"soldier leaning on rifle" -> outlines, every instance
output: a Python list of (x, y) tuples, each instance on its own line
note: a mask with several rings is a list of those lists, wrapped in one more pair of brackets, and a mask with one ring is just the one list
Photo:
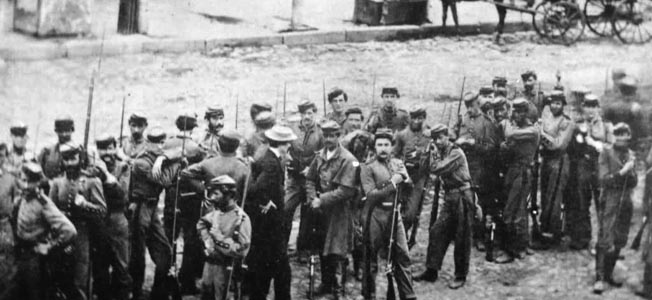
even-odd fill
[[(186, 180), (182, 180), (177, 184), (177, 174), (188, 164), (194, 164), (203, 160), (206, 156), (206, 151), (196, 142), (192, 138), (192, 130), (197, 127), (197, 119), (195, 113), (182, 113), (176, 118), (175, 125), (180, 132), (164, 141), (163, 152), (156, 160), (152, 169), (152, 174), (165, 189), (165, 204), (163, 212), (163, 221), (167, 239), (173, 246), (175, 241), (183, 230), (184, 250), (184, 257), (179, 273), (179, 281), (182, 295), (198, 293), (195, 281), (201, 277), (202, 267), (202, 257), (201, 242), (196, 231), (196, 224), (200, 216), (201, 206), (203, 196), (194, 189), (191, 183)], [(161, 175), (168, 171), (171, 176)], [(174, 263), (176, 258), (172, 257)]]
[(62, 162), (62, 167), (65, 176), (54, 178), (50, 189), (49, 196), (53, 203), (71, 220), (77, 231), (77, 235), (73, 242), (73, 249), (71, 253), (57, 253), (52, 257), (53, 275), (60, 283), (68, 299), (88, 299), (93, 295), (86, 295), (89, 272), (90, 254), (90, 235), (97, 230), (99, 225), (105, 218), (107, 209), (101, 182), (98, 178), (89, 176), (86, 172), (86, 165), (82, 158), (83, 147), (73, 142), (67, 142), (58, 147)]
[[(499, 143), (496, 126), (491, 121), (491, 119), (481, 112), (480, 103), (481, 97), (483, 102), (488, 102), (488, 96), (476, 95), (472, 93), (465, 95), (464, 100), (467, 111), (455, 128), (454, 132), (459, 134), (454, 139), (457, 146), (464, 152), (471, 178), (472, 193), (475, 192), (478, 198), (479, 204), (484, 211), (496, 211), (493, 189), (496, 183), (496, 177), (491, 173), (497, 148)], [(476, 247), (481, 251), (485, 251), (484, 239), (485, 227), (481, 219), (474, 224), (474, 235)]]
[(581, 105), (581, 117), (575, 121), (576, 123), (571, 141), (568, 147), (568, 154), (570, 162), (569, 171), (569, 179), (564, 196), (569, 201), (566, 201), (566, 214), (568, 233), (571, 240), (570, 245), (571, 249), (579, 250), (588, 248), (591, 240), (591, 225), (590, 208), (593, 201), (597, 207), (600, 196), (600, 185), (598, 177), (598, 155), (607, 144), (612, 144), (614, 140), (612, 124), (603, 120), (600, 114), (600, 104), (597, 96), (593, 94), (586, 94)]
[(208, 107), (205, 113), (204, 118), (207, 122), (207, 126), (203, 131), (203, 133), (198, 141), (199, 145), (206, 151), (208, 156), (210, 157), (219, 155), (220, 150), (218, 142), (218, 137), (219, 137), (224, 126), (224, 110), (220, 107)]
[(18, 184), (21, 190), (21, 197), (16, 201), (13, 214), (15, 233), (16, 273), (12, 279), (9, 287), (0, 293), (0, 299), (7, 300), (19, 299), (32, 300), (48, 299), (47, 293), (51, 286), (50, 278), (44, 277), (43, 263), (49, 253), (64, 250), (60, 249), (73, 240), (77, 232), (72, 223), (43, 192), (39, 185), (45, 177), (40, 166), (32, 162), (28, 162), (22, 165)]
[(287, 253), (287, 237), (283, 233), (290, 230), (285, 228), (292, 225), (287, 223), (284, 208), (284, 169), (282, 162), (288, 154), (290, 143), (297, 138), (290, 128), (277, 125), (266, 131), (265, 135), (269, 142), (269, 148), (263, 156), (252, 164), (251, 183), (248, 188), (248, 194), (246, 210), (251, 219), (252, 225), (251, 249), (247, 258), (248, 271), (246, 275), (245, 284), (249, 287), (250, 299), (255, 300), (266, 300), (271, 281), (274, 280), (274, 294), (277, 299), (290, 299), (291, 270)]
[(465, 283), (469, 269), (470, 255), (472, 240), (472, 226), (475, 209), (474, 197), (471, 187), (472, 178), (470, 174), (465, 154), (457, 145), (450, 142), (449, 131), (448, 127), (438, 124), (432, 129), (431, 134), (437, 149), (432, 151), (430, 171), (440, 177), (443, 182), (444, 194), (444, 204), (441, 212), (430, 231), (426, 267), (426, 271), (414, 279), (433, 282), (437, 280), (439, 271), (449, 244), (454, 240), (455, 246), (455, 280), (449, 283), (449, 288), (454, 289), (462, 287)]
[(54, 122), (55, 129), (58, 139), (57, 143), (48, 147), (43, 148), (37, 157), (37, 161), (41, 166), (46, 177), (51, 180), (63, 174), (62, 164), (60, 150), (61, 145), (71, 141), (72, 134), (74, 131), (74, 122), (71, 117), (67, 116), (59, 117)]
[[(298, 109), (301, 115), (300, 131), (297, 139), (293, 141), (290, 150), (291, 160), (287, 168), (288, 176), (288, 180), (286, 185), (285, 204), (286, 224), (288, 224), (285, 234), (285, 238), (289, 241), (291, 226), (295, 211), (298, 206), (302, 204), (308, 204), (306, 192), (306, 175), (309, 167), (316, 154), (324, 145), (324, 139), (321, 129), (317, 124), (317, 108), (314, 103), (307, 100), (298, 105)], [(324, 228), (323, 218), (307, 218), (310, 213), (307, 205), (301, 206), (301, 216), (299, 232), (297, 239), (297, 250), (302, 252), (311, 250), (313, 246), (320, 250), (321, 246), (313, 245), (310, 241), (312, 235), (309, 224), (313, 220), (319, 228), (319, 235), (323, 235)]]
[(381, 94), (381, 98), (383, 102), (382, 108), (377, 111), (372, 111), (369, 117), (368, 122), (365, 126), (365, 130), (371, 133), (375, 132), (380, 128), (389, 128), (394, 132), (403, 130), (409, 125), (409, 116), (407, 111), (397, 108), (395, 101), (401, 98), (397, 88), (393, 87), (383, 87)]
[(428, 168), (427, 163), (428, 159), (430, 140), (429, 127), (424, 124), (426, 117), (426, 112), (424, 108), (418, 107), (410, 111), (410, 125), (405, 129), (396, 133), (393, 151), (393, 156), (397, 158), (403, 159), (409, 175), (414, 185), (411, 189), (406, 189), (402, 191), (406, 197), (407, 201), (403, 206), (402, 216), (404, 227), (408, 232), (412, 226), (418, 226), (418, 220), (421, 209), (421, 199), (424, 192), (425, 184), (428, 177)]
[(506, 263), (513, 262), (515, 258), (524, 259), (529, 242), (529, 234), (528, 201), (530, 194), (530, 186), (532, 179), (532, 170), (531, 165), (538, 147), (540, 138), (539, 129), (532, 124), (529, 117), (529, 109), (530, 103), (525, 98), (518, 98), (513, 101), (512, 120), (505, 120), (500, 124), (505, 139), (500, 146), (501, 155), (506, 165), (504, 184), (506, 199), (502, 213), (504, 226), (503, 239), (503, 249), (505, 253), (497, 258), (495, 263)]
[(241, 259), (247, 256), (251, 240), (251, 223), (246, 213), (236, 203), (238, 194), (236, 181), (227, 175), (221, 175), (206, 182), (206, 199), (211, 207), (212, 211), (200, 218), (196, 226), (203, 243), (206, 260), (204, 264), (202, 276), (202, 299), (206, 300), (211, 299), (219, 300), (224, 298), (227, 281), (230, 280), (227, 268), (234, 259)]
[(163, 282), (171, 266), (171, 247), (164, 230), (163, 225), (157, 211), (157, 205), (163, 188), (152, 174), (152, 167), (156, 159), (162, 152), (162, 147), (165, 141), (166, 135), (160, 127), (154, 127), (148, 131), (144, 152), (134, 159), (130, 184), (129, 209), (131, 233), (131, 244), (130, 273), (133, 279), (132, 298), (137, 299), (141, 298), (145, 272), (145, 252), (147, 247), (151, 258), (155, 265), (154, 278), (154, 283), (150, 294), (152, 299), (163, 299), (167, 293)]
[(562, 91), (553, 91), (550, 97), (549, 109), (550, 113), (543, 116), (541, 120), (541, 145), (540, 154), (542, 161), (540, 172), (541, 210), (540, 219), (542, 232), (552, 234), (553, 240), (532, 241), (532, 249), (546, 249), (552, 244), (558, 243), (565, 231), (561, 217), (565, 217), (561, 207), (568, 202), (564, 197), (564, 193), (569, 174), (569, 159), (566, 151), (572, 137), (574, 127), (569, 117), (563, 113), (566, 105), (566, 98)]
[(334, 121), (330, 120), (321, 124), (324, 138), (324, 148), (319, 151), (310, 166), (306, 176), (306, 184), (307, 196), (311, 203), (311, 208), (319, 210), (324, 214), (326, 222), (325, 238), (320, 255), (320, 261), (322, 273), (320, 290), (316, 294), (332, 292), (337, 300), (343, 292), (343, 276), (346, 271), (345, 263), (347, 256), (353, 249), (353, 221), (352, 202), (357, 192), (359, 163), (353, 155), (339, 144), (339, 139), (341, 132), (341, 127)]
[(342, 89), (338, 88), (333, 88), (328, 94), (328, 101), (331, 107), (331, 111), (325, 114), (325, 120), (332, 120), (336, 122), (341, 127), (345, 121), (347, 116), (345, 113), (345, 106), (348, 101), (348, 97), (346, 93)]
[(271, 128), (276, 124), (276, 120), (273, 114), (269, 111), (265, 110), (255, 115), (253, 119), (254, 126), (255, 128), (253, 132), (246, 134), (241, 146), (242, 157), (246, 158), (250, 162), (257, 160), (265, 154), (268, 148), (267, 140), (264, 135), (265, 131)]
[(618, 288), (623, 284), (613, 279), (613, 271), (621, 250), (626, 244), (633, 211), (631, 196), (632, 191), (637, 183), (637, 177), (635, 171), (635, 153), (628, 148), (631, 137), (631, 131), (628, 125), (624, 123), (617, 123), (613, 129), (615, 140), (613, 146), (606, 146), (600, 154), (599, 159), (599, 178), (601, 182), (602, 191), (598, 205), (598, 224), (599, 229), (596, 258), (596, 281), (593, 287), (593, 293), (600, 294), (605, 290), (605, 283)]
[(146, 141), (144, 133), (148, 125), (147, 118), (142, 114), (138, 113), (134, 113), (128, 118), (128, 123), (131, 135), (129, 136), (123, 137), (122, 146), (119, 153), (121, 157), (130, 164), (137, 157), (146, 151)]
[[(376, 155), (375, 159), (367, 162), (362, 166), (360, 175), (362, 186), (367, 198), (364, 211), (369, 212), (363, 216), (365, 247), (365, 265), (363, 270), (362, 293), (365, 299), (375, 299), (378, 254), (383, 253), (382, 249), (388, 249), (393, 213), (393, 204), (399, 185), (410, 181), (409, 176), (403, 162), (398, 159), (391, 157), (393, 134), (390, 129), (380, 129), (375, 133), (374, 140)], [(417, 299), (413, 289), (408, 246), (404, 227), (399, 213), (394, 229), (394, 244), (391, 257), (394, 277), (397, 283), (400, 299)]]
[(91, 257), (93, 264), (93, 273), (95, 285), (95, 292), (99, 299), (109, 299), (126, 300), (129, 296), (132, 281), (129, 272), (129, 225), (125, 213), (129, 201), (128, 194), (130, 175), (131, 170), (127, 163), (118, 158), (116, 138), (109, 134), (102, 134), (95, 141), (99, 157), (107, 168), (96, 173), (102, 181), (108, 214), (97, 229), (98, 234), (92, 239), (95, 244), (95, 251)]

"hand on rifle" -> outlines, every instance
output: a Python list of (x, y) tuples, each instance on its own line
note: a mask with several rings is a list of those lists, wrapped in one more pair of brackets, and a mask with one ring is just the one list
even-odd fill
[(393, 174), (390, 180), (395, 186), (403, 182), (404, 180), (404, 179), (403, 175), (396, 173), (397, 174)]
[(306, 176), (307, 176), (309, 168), (310, 167), (307, 167), (303, 169), (300, 173), (301, 175), (305, 177)]
[(620, 175), (623, 176), (633, 170), (635, 166), (635, 158), (632, 156), (624, 165), (619, 172)]
[(313, 209), (316, 209), (320, 207), (322, 202), (320, 198), (317, 197), (313, 199), (310, 204)]
[(267, 204), (263, 206), (264, 205), (259, 205), (260, 209), (261, 207), (261, 213), (263, 214), (267, 214), (273, 207), (273, 209), (277, 209), (277, 206), (270, 200)]
[(601, 152), (603, 148), (603, 143), (599, 141), (594, 140), (590, 135), (587, 135), (585, 139), (586, 139), (586, 143), (596, 149), (597, 152)]

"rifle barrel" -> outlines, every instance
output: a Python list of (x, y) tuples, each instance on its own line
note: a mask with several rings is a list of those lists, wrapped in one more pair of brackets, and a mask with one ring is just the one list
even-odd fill
[(119, 144), (120, 148), (122, 148), (123, 142), (122, 143), (123, 137), (123, 130), (124, 124), (125, 108), (126, 96), (123, 96), (122, 106), (121, 113), (120, 131), (119, 134)]

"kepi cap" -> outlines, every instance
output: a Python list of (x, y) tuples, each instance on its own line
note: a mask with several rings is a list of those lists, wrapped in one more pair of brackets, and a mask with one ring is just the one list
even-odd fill
[(304, 113), (308, 110), (311, 109), (313, 109), (313, 111), (317, 111), (317, 107), (314, 102), (312, 102), (309, 100), (303, 100), (302, 102), (298, 104), (298, 108), (299, 112), (303, 114)]
[(430, 132), (431, 138), (435, 139), (437, 136), (443, 133), (444, 133), (448, 135), (449, 131), (449, 129), (446, 125), (438, 123), (439, 124), (434, 125)]

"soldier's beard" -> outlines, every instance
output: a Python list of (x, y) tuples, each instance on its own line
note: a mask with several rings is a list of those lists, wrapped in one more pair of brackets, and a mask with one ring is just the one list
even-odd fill
[(382, 151), (377, 153), (377, 156), (379, 160), (384, 161), (389, 158), (389, 153), (384, 151)]
[(136, 140), (140, 140), (141, 139), (143, 135), (142, 132), (133, 132), (132, 134), (132, 138)]
[(114, 155), (108, 154), (106, 155), (101, 156), (101, 159), (106, 163), (109, 168), (115, 165), (115, 163), (116, 159)]
[(415, 132), (417, 131), (421, 131), (422, 127), (423, 129), (423, 125), (422, 123), (412, 124), (411, 122), (410, 126), (411, 130)]
[(67, 177), (71, 179), (75, 179), (79, 177), (81, 171), (81, 167), (78, 163), (77, 165), (73, 165), (65, 166), (64, 169)]

